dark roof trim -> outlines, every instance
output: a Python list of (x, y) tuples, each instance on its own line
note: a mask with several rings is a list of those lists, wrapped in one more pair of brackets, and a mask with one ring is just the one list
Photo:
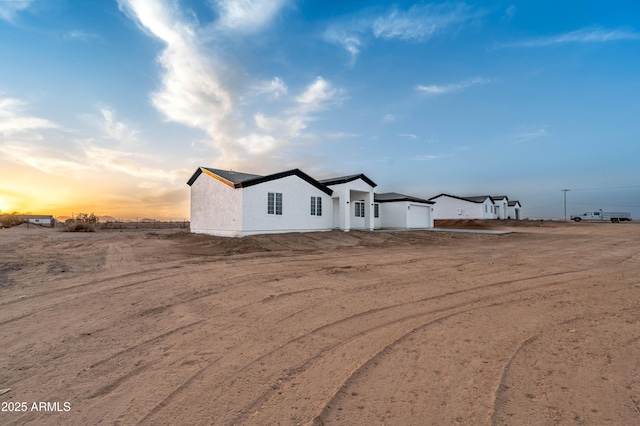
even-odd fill
[[(440, 197), (445, 196), (452, 198), (458, 199), (464, 201), (480, 204), (483, 204), (486, 199), (489, 198), (493, 204), (493, 200), (490, 196), (468, 197), (461, 197), (443, 193), (436, 196), (429, 198), (430, 201)], [(473, 198), (482, 198), (482, 200), (477, 200)]]
[(361, 179), (374, 188), (378, 185), (364, 174), (357, 174), (353, 175), (346, 176), (327, 179), (321, 180), (320, 183), (327, 185), (334, 185), (346, 183), (359, 179)]
[(333, 190), (298, 169), (294, 169), (285, 171), (269, 175), (247, 180), (236, 184), (236, 187), (240, 187), (243, 188), (274, 180), (280, 179), (286, 177), (295, 175), (328, 195), (332, 195)]
[(435, 204), (435, 202), (419, 198), (398, 193), (375, 193), (374, 196), (374, 200), (376, 203), (397, 202), (404, 201), (421, 203), (426, 204)]
[(515, 206), (517, 204), (521, 206), (521, 202), (520, 204), (519, 200), (515, 200), (511, 201), (508, 201), (508, 206), (511, 207)]
[(199, 176), (203, 173), (233, 188), (244, 188), (294, 175), (300, 178), (328, 195), (332, 195), (333, 191), (329, 188), (298, 169), (294, 169), (273, 174), (265, 176), (242, 174), (246, 176), (256, 176), (236, 182), (233, 182), (213, 172), (214, 169), (200, 167), (192, 176), (187, 183), (190, 187), (194, 183)]

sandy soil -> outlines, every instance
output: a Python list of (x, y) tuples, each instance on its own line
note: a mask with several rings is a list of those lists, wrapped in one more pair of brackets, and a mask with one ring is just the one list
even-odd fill
[(464, 424), (531, 425), (640, 425), (640, 226), (634, 223), (602, 224), (492, 222), (462, 224), (468, 228), (504, 228), (515, 232), (505, 235), (424, 231), (293, 234), (230, 239), (193, 235), (177, 230), (117, 230), (92, 233), (65, 233), (50, 229), (20, 227), (0, 230), (0, 385), (0, 424), (129, 425), (224, 424), (277, 425), (430, 425)]

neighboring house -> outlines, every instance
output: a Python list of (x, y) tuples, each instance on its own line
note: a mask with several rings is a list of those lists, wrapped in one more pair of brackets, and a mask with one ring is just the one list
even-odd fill
[[(199, 167), (187, 183), (191, 188), (191, 211), (190, 224), (192, 232), (224, 236), (240, 236), (269, 233), (322, 231), (337, 229), (347, 231), (353, 229), (374, 230), (377, 212), (381, 223), (385, 223), (386, 207), (375, 207), (374, 188), (378, 185), (363, 174), (353, 175), (318, 181), (298, 169), (291, 170), (264, 176), (210, 168)], [(425, 223), (433, 227), (431, 215), (428, 219), (418, 219), (419, 214), (411, 215), (409, 210), (423, 208), (432, 204), (426, 200), (393, 199), (379, 202), (389, 206), (389, 223), (406, 223), (397, 227), (422, 227)], [(404, 219), (391, 219), (396, 217), (391, 206), (399, 203), (406, 210)]]
[(434, 219), (496, 219), (495, 208), (495, 204), (490, 196), (459, 197), (447, 194), (441, 194), (428, 199), (436, 203), (434, 207)]
[(503, 195), (499, 196), (491, 196), (494, 203), (494, 210), (496, 219), (507, 219), (508, 215), (508, 203), (509, 201), (507, 196)]
[(485, 195), (479, 196), (461, 197), (448, 194), (441, 194), (428, 200), (436, 202), (434, 209), (434, 219), (521, 219), (520, 210), (522, 205), (517, 201), (511, 202), (506, 195), (494, 196)]
[(26, 221), (30, 223), (37, 224), (42, 226), (53, 227), (55, 223), (55, 218), (51, 215), (17, 215), (17, 219)]
[(513, 200), (515, 201), (509, 201), (508, 204), (508, 214), (507, 218), (510, 219), (521, 220), (522, 218), (521, 211), (522, 207), (519, 201), (517, 200)]
[(382, 193), (374, 195), (374, 221), (375, 228), (406, 229), (433, 228), (434, 224), (433, 220), (433, 208), (434, 202), (402, 194), (390, 192), (392, 193)]

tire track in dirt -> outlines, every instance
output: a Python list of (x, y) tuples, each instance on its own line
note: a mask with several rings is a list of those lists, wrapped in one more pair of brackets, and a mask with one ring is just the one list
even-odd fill
[[(321, 326), (309, 331), (304, 334), (283, 342), (280, 346), (267, 352), (236, 370), (234, 374), (216, 380), (216, 390), (212, 393), (206, 393), (211, 397), (216, 398), (216, 395), (231, 394), (227, 387), (220, 386), (221, 383), (237, 381), (243, 373), (271, 357), (279, 358), (279, 353), (286, 351), (286, 348), (311, 336), (326, 332), (333, 327), (339, 326), (360, 319), (362, 323), (370, 323), (372, 320), (361, 320), (366, 317), (391, 309), (396, 309), (401, 311), (408, 306), (445, 298), (449, 296), (489, 289), (496, 286), (504, 285), (533, 280), (537, 278), (547, 278), (577, 272), (568, 270), (567, 272), (542, 275), (535, 277), (528, 277), (521, 280), (512, 280), (480, 286), (470, 289), (452, 292), (445, 295), (439, 295), (408, 302), (361, 312)], [(325, 349), (311, 359), (304, 362), (303, 366), (310, 365), (317, 360), (321, 360), (327, 352), (343, 346), (372, 332), (386, 328), (408, 320), (435, 313), (452, 309), (452, 306), (431, 311), (402, 316), (392, 321), (368, 328), (347, 339)], [(214, 365), (207, 365), (185, 384), (185, 389), (171, 394), (170, 398), (174, 399), (199, 377), (204, 377), (207, 370)], [(554, 282), (521, 289), (517, 289), (500, 295), (514, 294), (546, 287), (563, 284), (563, 282)], [(162, 408), (170, 404), (170, 400), (164, 400), (143, 418), (149, 419)], [(455, 305), (455, 309), (497, 297), (493, 295), (488, 295), (470, 302), (465, 302), (460, 305)], [(242, 416), (235, 418), (233, 422), (242, 422), (250, 413), (245, 412)], [(258, 397), (255, 401), (261, 401), (267, 399), (273, 390)], [(297, 371), (305, 368), (299, 366), (291, 371)], [(242, 350), (238, 347), (233, 349)], [(255, 402), (250, 405), (259, 404)]]
[[(505, 411), (510, 401), (504, 396), (509, 388), (506, 384), (508, 376), (513, 372), (513, 368), (514, 362), (521, 354), (525, 350), (542, 338), (548, 333), (547, 329), (551, 329), (551, 334), (557, 327), (547, 327), (544, 330), (530, 337), (524, 341), (514, 350), (501, 372), (499, 381), (492, 396), (490, 421), (492, 425), (503, 424), (509, 424), (501, 417), (505, 417)], [(610, 317), (611, 311), (608, 310), (596, 313), (591, 312), (587, 315), (576, 316), (559, 322), (555, 326), (565, 326), (588, 320), (592, 322), (597, 318), (605, 318)], [(627, 307), (618, 312), (637, 311), (638, 307)], [(628, 346), (629, 341), (624, 341), (621, 346), (624, 347)], [(611, 294), (620, 290), (610, 290)], [(631, 340), (636, 342), (640, 337)], [(608, 349), (613, 350), (613, 348)]]
[[(315, 362), (324, 358), (327, 353), (352, 343), (352, 341), (366, 337), (366, 335), (400, 323), (407, 322), (410, 320), (419, 319), (435, 314), (448, 312), (454, 309), (460, 311), (439, 317), (429, 322), (429, 324), (434, 324), (441, 320), (461, 314), (487, 308), (513, 303), (511, 299), (500, 303), (494, 302), (478, 307), (471, 307), (472, 305), (489, 300), (495, 300), (496, 298), (509, 297), (528, 292), (565, 284), (561, 282), (552, 282), (522, 289), (518, 289), (496, 295), (489, 295), (466, 302), (446, 307), (425, 312), (419, 312), (414, 314), (401, 317), (394, 320), (366, 330), (347, 339), (343, 339), (337, 344), (328, 348), (291, 371), (293, 373), (303, 372), (309, 368)], [(273, 388), (266, 392), (253, 402), (250, 405), (245, 411), (250, 413), (258, 409), (258, 407), (271, 397), (279, 388)], [(230, 423), (244, 422), (247, 418), (246, 414), (243, 416), (234, 418)], [(405, 337), (412, 333), (417, 329), (422, 329), (421, 325), (412, 329), (403, 335)], [(526, 301), (534, 299), (534, 297), (522, 299), (522, 298), (517, 299), (518, 302)], [(391, 344), (388, 349), (403, 340), (399, 339)], [(256, 424), (260, 424), (264, 421), (257, 421)], [(296, 381), (300, 382), (300, 378), (296, 377)], [(403, 304), (403, 307), (411, 303)], [(282, 352), (286, 351), (283, 347)], [(294, 380), (289, 378), (287, 381)]]
[[(59, 307), (60, 304), (67, 303), (82, 297), (93, 296), (139, 285), (155, 281), (160, 281), (177, 277), (197, 276), (210, 271), (217, 271), (217, 268), (209, 268), (204, 270), (200, 269), (196, 271), (175, 273), (170, 275), (164, 274), (132, 282), (111, 287), (103, 287), (96, 291), (84, 292), (80, 292), (69, 295), (77, 297), (47, 304), (46, 308), (35, 308), (30, 312), (0, 322), (0, 326), (19, 320), (24, 319), (47, 310), (52, 310)], [(120, 276), (110, 277), (61, 289), (53, 290), (15, 300), (2, 303), (0, 306), (22, 302), (30, 299), (62, 293), (71, 290), (75, 290), (111, 281), (116, 281), (120, 278), (129, 278), (141, 276), (150, 271), (137, 272), (127, 273)], [(231, 278), (227, 278), (227, 282), (231, 279), (235, 280), (242, 279), (242, 282), (234, 282), (227, 285), (251, 284), (256, 282), (251, 280), (259, 276), (272, 274), (272, 272), (259, 272), (253, 273), (245, 274)], [(158, 268), (151, 271), (154, 272), (164, 272), (167, 268)], [(172, 266), (168, 269), (182, 268), (182, 266)]]
[(156, 343), (174, 334), (192, 327), (202, 323), (206, 320), (199, 320), (174, 329), (168, 331), (152, 338), (130, 347), (121, 351), (116, 352), (110, 355), (106, 358), (100, 360), (90, 365), (89, 368), (93, 369), (118, 357), (127, 354), (131, 352)]

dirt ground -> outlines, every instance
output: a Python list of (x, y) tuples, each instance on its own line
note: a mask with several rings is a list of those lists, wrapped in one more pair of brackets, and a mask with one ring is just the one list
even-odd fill
[(180, 230), (114, 230), (91, 233), (65, 233), (53, 229), (18, 226), (0, 232), (0, 424), (211, 425), (450, 425), (640, 425), (640, 224), (634, 223), (609, 224), (493, 221), (459, 224), (464, 227), (513, 230), (506, 235), (433, 231), (288, 234), (230, 239), (193, 235)]

